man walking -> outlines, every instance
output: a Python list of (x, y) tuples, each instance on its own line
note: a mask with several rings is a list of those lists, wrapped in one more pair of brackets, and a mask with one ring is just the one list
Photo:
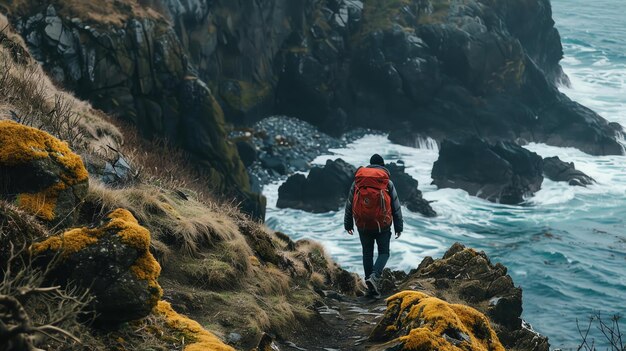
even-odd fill
[[(370, 166), (358, 168), (355, 176), (355, 180), (351, 187), (346, 203), (344, 219), (344, 226), (349, 235), (353, 235), (355, 222), (359, 235), (363, 252), (363, 262), (365, 277), (365, 281), (371, 295), (380, 297), (379, 284), (380, 278), (390, 255), (389, 250), (391, 234), (392, 221), (397, 240), (403, 231), (403, 222), (400, 204), (396, 190), (389, 177), (389, 172), (384, 166), (384, 160), (380, 155), (374, 154), (370, 159)], [(378, 256), (375, 263), (373, 259), (375, 243), (378, 248)]]

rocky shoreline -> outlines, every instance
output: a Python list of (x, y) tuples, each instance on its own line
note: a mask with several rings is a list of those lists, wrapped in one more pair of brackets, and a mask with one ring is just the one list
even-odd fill
[(349, 143), (367, 134), (382, 134), (382, 132), (369, 129), (357, 128), (338, 137), (331, 136), (321, 131), (316, 127), (309, 123), (296, 118), (284, 116), (272, 116), (263, 119), (249, 128), (244, 128), (230, 132), (229, 139), (237, 145), (240, 154), (246, 159), (245, 164), (253, 180), (258, 182), (261, 186), (283, 178), (296, 172), (304, 172), (310, 170), (312, 166), (310, 162), (321, 155), (330, 153), (330, 149), (344, 147)]

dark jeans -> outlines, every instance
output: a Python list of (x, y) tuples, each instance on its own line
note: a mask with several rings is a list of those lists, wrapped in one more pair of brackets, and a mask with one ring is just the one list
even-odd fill
[[(381, 233), (373, 232), (363, 232), (359, 231), (359, 237), (362, 245), (363, 255), (363, 262), (365, 277), (366, 280), (374, 272), (379, 276), (380, 276), (390, 256), (390, 248), (391, 228)], [(378, 247), (378, 255), (375, 263), (373, 262), (374, 250), (374, 244), (376, 243)]]

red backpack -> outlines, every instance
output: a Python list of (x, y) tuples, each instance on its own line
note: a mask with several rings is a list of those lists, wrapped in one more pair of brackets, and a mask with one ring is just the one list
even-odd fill
[(362, 167), (356, 172), (355, 179), (355, 188), (353, 200), (353, 215), (357, 228), (367, 230), (379, 230), (391, 226), (392, 222), (391, 197), (388, 190), (389, 176), (385, 170), (378, 168), (368, 168)]

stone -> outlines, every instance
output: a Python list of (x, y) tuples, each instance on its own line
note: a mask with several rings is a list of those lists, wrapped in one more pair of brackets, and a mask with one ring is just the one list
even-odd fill
[[(546, 351), (550, 349), (547, 338), (537, 334), (531, 330), (523, 327), (522, 312), (522, 289), (515, 286), (505, 267), (501, 263), (493, 264), (484, 252), (480, 252), (466, 247), (458, 243), (454, 243), (441, 259), (433, 259), (427, 256), (417, 269), (411, 271), (407, 279), (399, 284), (400, 290), (418, 286), (422, 289), (426, 287), (433, 287), (427, 291), (435, 292), (440, 296), (452, 296), (477, 309), (497, 325), (495, 329), (499, 339), (506, 349), (528, 349)], [(451, 334), (452, 339), (460, 340)]]
[(12, 121), (2, 120), (0, 124), (0, 178), (2, 182), (0, 186), (0, 198), (16, 204), (19, 208), (37, 217), (49, 226), (62, 228), (71, 225), (75, 222), (79, 209), (88, 192), (88, 173), (81, 158), (69, 149), (67, 144), (45, 132), (34, 128), (25, 126)]
[(400, 200), (403, 205), (407, 206), (408, 210), (413, 212), (417, 212), (426, 217), (435, 217), (437, 214), (426, 199), (423, 198), (423, 194), (418, 188), (418, 181), (405, 172), (405, 165), (398, 163), (389, 163), (384, 166), (390, 171), (390, 179), (394, 184)]
[(494, 145), (476, 137), (472, 137), (460, 142), (444, 141), (439, 152), (439, 157), (433, 167), (432, 173), (433, 183), (440, 188), (451, 188), (462, 189), (473, 195), (495, 202), (506, 204), (519, 204), (540, 189), (543, 181), (542, 168), (542, 158), (535, 153), (529, 151), (515, 144), (507, 142), (499, 142)]
[(561, 161), (559, 157), (555, 156), (556, 157), (548, 157), (543, 159), (543, 172), (545, 176), (554, 181), (561, 182), (568, 182), (569, 185), (576, 186), (585, 186), (595, 184), (595, 180), (584, 173), (576, 169), (574, 163)]
[(32, 251), (36, 258), (45, 264), (59, 254), (59, 260), (47, 278), (61, 285), (71, 283), (88, 290), (95, 299), (93, 303), (96, 313), (96, 321), (104, 325), (121, 323), (139, 319), (150, 314), (162, 296), (162, 291), (157, 281), (161, 268), (150, 252), (150, 232), (139, 224), (131, 213), (124, 209), (116, 209), (107, 215), (102, 222), (90, 227), (75, 228), (33, 244)]
[(353, 181), (354, 177), (355, 168), (341, 159), (335, 160), (328, 160), (323, 167), (313, 167), (306, 178), (303, 174), (296, 174), (288, 178), (286, 182), (279, 187), (278, 194), (277, 208), (294, 208), (316, 213), (332, 211), (337, 211), (345, 201)]
[(411, 291), (403, 291), (387, 299), (387, 309), (382, 319), (370, 334), (369, 339), (373, 342), (387, 342), (395, 345), (394, 350), (426, 350), (443, 349), (452, 350), (457, 349), (477, 351), (489, 350), (504, 351), (505, 349), (485, 315), (470, 307), (462, 305), (449, 303), (421, 292)]
[(284, 161), (277, 157), (273, 156), (264, 156), (260, 158), (262, 166), (267, 169), (272, 170), (276, 172), (281, 175), (286, 175), (287, 173), (287, 167)]

